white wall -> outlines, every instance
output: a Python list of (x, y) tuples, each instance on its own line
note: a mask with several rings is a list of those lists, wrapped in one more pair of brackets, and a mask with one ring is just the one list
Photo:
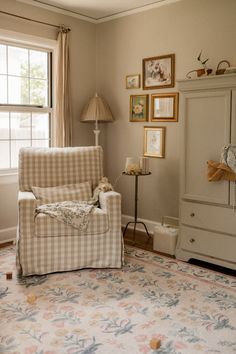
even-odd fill
[[(71, 27), (70, 38), (71, 77), (72, 106), (73, 122), (73, 145), (93, 145), (93, 137), (88, 125), (79, 122), (79, 116), (83, 106), (90, 95), (94, 93), (96, 76), (95, 73), (95, 51), (96, 29), (95, 25), (78, 19), (49, 11), (12, 0), (10, 1), (0, 0), (0, 9), (4, 11), (57, 25), (64, 24)], [(15, 227), (17, 223), (17, 176), (6, 179), (8, 177), (0, 177), (0, 242), (9, 239), (10, 236), (15, 233)], [(52, 40), (56, 40), (57, 34), (57, 29), (52, 27), (34, 23), (12, 17), (6, 15), (0, 14), (0, 38), (4, 30), (13, 31), (24, 34)]]
[[(177, 91), (177, 85), (172, 89), (146, 90), (126, 90), (125, 85), (125, 75), (142, 72), (142, 58), (175, 53), (176, 63), (176, 79), (183, 79), (188, 71), (199, 67), (196, 59), (201, 49), (203, 50), (203, 58), (209, 58), (209, 67), (215, 70), (218, 62), (223, 59), (229, 60), (231, 64), (236, 64), (236, 52), (234, 42), (236, 35), (236, 0), (183, 0), (178, 2), (97, 25), (97, 77), (98, 91), (103, 94), (111, 105), (116, 121), (106, 126), (105, 150), (107, 173), (113, 183), (124, 169), (126, 156), (141, 156), (143, 152), (143, 126), (166, 126), (166, 155), (165, 159), (151, 158), (150, 162), (151, 176), (139, 178), (140, 183), (139, 206), (139, 217), (154, 221), (160, 221), (162, 215), (178, 216), (179, 180), (179, 160), (180, 156), (179, 147), (179, 135), (181, 120), (181, 115), (178, 123), (155, 122), (137, 123), (129, 123), (129, 95), (143, 93), (148, 94), (164, 92)], [(122, 193), (123, 205), (123, 214), (133, 215), (134, 201), (133, 195), (134, 181), (132, 177), (122, 176), (117, 185), (117, 189)]]

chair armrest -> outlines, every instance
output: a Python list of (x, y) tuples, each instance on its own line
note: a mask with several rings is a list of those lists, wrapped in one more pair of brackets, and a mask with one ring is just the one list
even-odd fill
[(121, 194), (114, 191), (109, 191), (107, 192), (100, 192), (99, 197), (99, 201), (101, 209), (105, 211), (108, 214), (110, 227), (116, 229), (120, 231), (121, 229)]
[(19, 191), (18, 196), (18, 206), (19, 210), (18, 214), (19, 220), (19, 233), (20, 235), (24, 235), (24, 237), (33, 237), (35, 229), (34, 220), (35, 214), (35, 210), (38, 204), (37, 200), (32, 192), (23, 192)]
[(19, 191), (18, 194), (18, 203), (35, 203), (36, 205), (37, 200), (35, 196), (32, 192), (25, 192)]

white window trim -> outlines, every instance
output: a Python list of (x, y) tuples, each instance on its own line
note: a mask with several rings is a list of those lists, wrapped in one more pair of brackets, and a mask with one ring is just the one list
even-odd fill
[(36, 46), (40, 51), (40, 49), (52, 51), (56, 50), (57, 42), (56, 40), (30, 35), (18, 32), (6, 30), (0, 28), (0, 38), (1, 40), (9, 42), (9, 41), (14, 43), (18, 45), (24, 45), (31, 46), (35, 48)]
[[(57, 41), (51, 39), (30, 35), (23, 33), (1, 29), (0, 27), (0, 40), (5, 43), (9, 45), (10, 44), (20, 46), (27, 46), (28, 48), (42, 50), (52, 52), (52, 77), (55, 78), (55, 56), (57, 48)], [(52, 132), (53, 126), (53, 104), (55, 96), (55, 92), (53, 84), (54, 82), (51, 83), (52, 89), (52, 98), (51, 96), (52, 107), (42, 108), (35, 107), (31, 106), (27, 107), (28, 106), (21, 107), (17, 105), (1, 105), (1, 111), (14, 111), (14, 107), (19, 111), (32, 111), (32, 107), (34, 111), (47, 112), (51, 113), (51, 125), (50, 129)], [(13, 183), (17, 183), (18, 169), (11, 168), (13, 169), (2, 169), (0, 173), (0, 184)], [(52, 133), (50, 139), (53, 146), (53, 135)]]

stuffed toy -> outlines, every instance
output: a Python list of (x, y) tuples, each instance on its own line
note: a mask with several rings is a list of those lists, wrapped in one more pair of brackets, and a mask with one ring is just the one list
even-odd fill
[(99, 191), (107, 192), (108, 191), (112, 191), (113, 189), (112, 185), (108, 182), (108, 178), (107, 177), (103, 177), (96, 188), (97, 189), (99, 189)]
[(113, 189), (112, 185), (108, 182), (108, 178), (107, 177), (103, 177), (100, 181), (97, 187), (94, 189), (93, 194), (92, 202), (94, 205), (98, 205), (99, 203), (99, 194), (100, 192), (104, 192), (113, 191)]

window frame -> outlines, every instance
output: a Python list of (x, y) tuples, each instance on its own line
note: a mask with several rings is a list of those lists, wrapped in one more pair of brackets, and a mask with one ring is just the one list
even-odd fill
[[(47, 68), (48, 72), (47, 81), (48, 88), (47, 92), (48, 106), (27, 104), (0, 104), (0, 112), (19, 113), (23, 112), (26, 113), (48, 113), (49, 117), (49, 138), (44, 140), (49, 140), (49, 146), (52, 146), (53, 142), (52, 140), (53, 138), (52, 130), (53, 124), (53, 61), (54, 51), (51, 45), (50, 47), (35, 44), (27, 43), (27, 40), (18, 42), (17, 40), (12, 40), (7, 38), (7, 40), (0, 37), (0, 44), (9, 46), (13, 46), (30, 50), (42, 51), (48, 53)], [(9, 167), (11, 168), (0, 169), (0, 176), (4, 176), (8, 175), (17, 174), (18, 170), (18, 167)], [(7, 141), (17, 140), (9, 138), (5, 140)], [(38, 139), (32, 139), (31, 135), (30, 141)], [(26, 138), (21, 140), (27, 140)], [(32, 130), (32, 124), (31, 127)]]

